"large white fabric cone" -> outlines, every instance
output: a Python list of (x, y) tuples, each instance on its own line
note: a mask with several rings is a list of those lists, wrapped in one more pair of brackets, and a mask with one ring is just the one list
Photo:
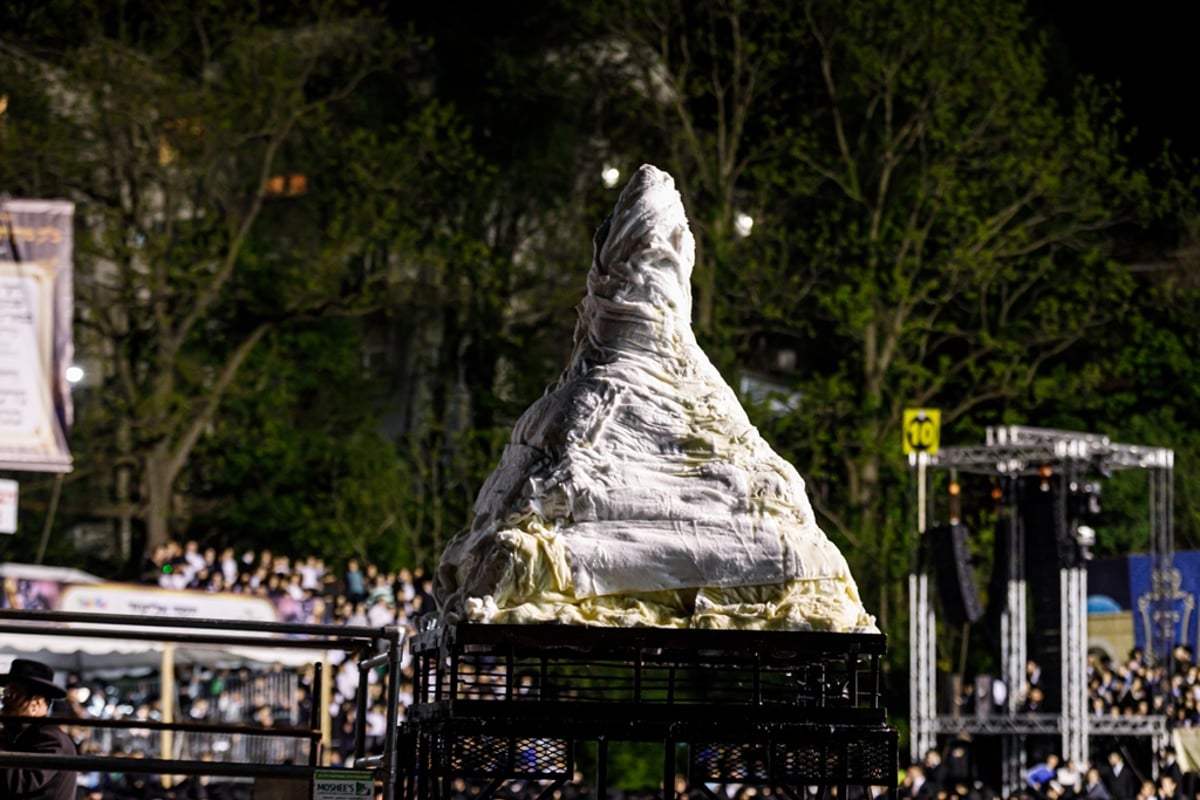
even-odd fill
[(601, 625), (874, 631), (874, 620), (864, 609), (843, 555), (816, 525), (801, 476), (760, 437), (732, 391), (696, 343), (691, 324), (690, 276), (694, 262), (694, 241), (672, 177), (647, 164), (629, 181), (608, 221), (599, 229), (570, 363), (556, 385), (530, 407), (515, 425), (510, 443), (476, 500), (474, 524), (454, 537), (442, 556), (434, 588), (443, 622), (556, 623)]

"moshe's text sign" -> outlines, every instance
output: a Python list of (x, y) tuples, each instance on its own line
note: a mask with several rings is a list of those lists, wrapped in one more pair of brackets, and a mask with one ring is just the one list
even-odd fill
[(374, 797), (374, 778), (372, 772), (356, 770), (317, 770), (314, 775), (312, 800), (349, 800)]

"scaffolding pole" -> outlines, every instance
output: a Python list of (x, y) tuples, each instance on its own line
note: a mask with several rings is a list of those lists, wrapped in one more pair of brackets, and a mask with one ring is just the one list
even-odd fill
[(1064, 761), (1074, 759), (1076, 764), (1084, 764), (1088, 756), (1086, 651), (1087, 647), (1086, 590), (1086, 571), (1080, 566), (1060, 570), (1061, 647), (1065, 657), (1061, 675), (1062, 698), (1060, 730), (1062, 739), (1061, 753)]

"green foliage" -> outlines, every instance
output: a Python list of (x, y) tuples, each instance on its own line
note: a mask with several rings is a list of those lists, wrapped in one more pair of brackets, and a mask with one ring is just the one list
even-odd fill
[[(1040, 415), (1052, 425), (1101, 432), (1117, 442), (1171, 448), (1176, 453), (1174, 534), (1176, 549), (1195, 549), (1200, 543), (1194, 503), (1200, 490), (1191, 466), (1200, 450), (1197, 428), (1196, 368), (1190, 355), (1200, 343), (1196, 322), (1199, 296), (1182, 271), (1178, 275), (1142, 274), (1128, 313), (1102, 335), (1097, 336), (1078, 357), (1061, 365), (1046, 380), (1045, 390), (1036, 393), (1031, 413)], [(1139, 470), (1116, 474), (1102, 482), (1102, 502), (1105, 512), (1098, 530), (1097, 557), (1144, 551), (1149, 547), (1149, 487), (1146, 473)]]
[[(680, 184), (700, 249), (695, 277), (698, 329), (705, 347), (726, 374), (748, 373), (779, 387), (782, 404), (750, 404), (753, 418), (771, 443), (805, 475), (822, 525), (846, 552), (869, 607), (896, 640), (902, 639), (913, 528), (908, 469), (900, 456), (900, 424), (905, 407), (942, 408), (945, 441), (979, 441), (984, 425), (1005, 422), (1050, 425), (1098, 372), (1089, 348), (1141, 304), (1135, 280), (1114, 249), (1114, 235), (1162, 207), (1165, 195), (1122, 155), (1128, 141), (1116, 96), (1085, 80), (1067, 97), (1052, 96), (1044, 71), (1045, 41), (1031, 26), (1023, 5), (1003, 0), (921, 3), (892, 0), (820, 1), (760, 5), (716, 1), (690, 4), (667, 2), (597, 7), (595, 21), (626, 48), (594, 69), (609, 118), (605, 129), (630, 160), (661, 156)], [(734, 237), (731, 222), (738, 211), (755, 218), (752, 236)], [(902, 645), (892, 650), (896, 668), (907, 658)], [(786, 353), (795, 367), (778, 367)]]
[[(6, 188), (20, 194), (62, 196), (76, 200), (81, 225), (77, 243), (78, 348), (102, 378), (78, 436), (98, 449), (76, 453), (88, 485), (76, 511), (85, 518), (99, 513), (144, 524), (147, 548), (182, 530), (190, 514), (181, 482), (195, 447), (209, 429), (227, 422), (219, 413), (263, 341), (293, 320), (361, 316), (389, 302), (408, 278), (403, 263), (436, 263), (445, 234), (444, 196), (421, 184), (454, 185), (449, 174), (473, 163), (453, 111), (405, 87), (391, 92), (387, 118), (356, 98), (384, 75), (396, 76), (423, 58), (422, 42), (348, 6), (316, 4), (299, 13), (213, 1), (198, 6), (165, 0), (142, 5), (136, 15), (100, 19), (99, 6), (80, 8), (104, 23), (85, 28), (28, 27), (2, 51), (12, 98), (0, 144)], [(371, 436), (326, 452), (325, 482), (393, 473)], [(351, 493), (337, 499), (330, 524), (360, 531), (387, 527), (388, 511)], [(269, 430), (271, 447), (242, 458), (282, 459), (286, 480), (297, 462), (311, 465), (303, 442)], [(280, 498), (273, 515), (303, 514), (306, 507)], [(112, 475), (101, 463), (107, 456), (122, 465)]]
[(1104, 256), (1100, 231), (1119, 223), (1135, 206), (1145, 178), (1124, 172), (1112, 113), (1098, 94), (1084, 87), (1072, 108), (1062, 111), (1044, 97), (1039, 40), (1030, 34), (1019, 7), (1008, 2), (975, 4), (813, 3), (808, 6), (823, 89), (792, 152), (798, 173), (819, 176), (820, 182), (802, 197), (782, 198), (779, 225), (793, 219), (806, 234), (789, 269), (808, 275), (804, 329), (787, 332), (811, 370), (804, 376), (804, 417), (808, 431), (825, 431), (843, 462), (845, 493), (832, 504), (850, 514), (841, 532), (867, 536), (863, 574), (871, 585), (883, 578), (869, 565), (878, 563), (899, 530), (883, 519), (885, 484), (903, 486), (903, 473), (894, 468), (900, 417), (905, 406), (942, 406), (945, 424), (1020, 397), (1050, 361), (1116, 316), (1128, 298), (1128, 274)]
[[(629, 741), (610, 741), (607, 748), (607, 765), (610, 788), (622, 791), (657, 791), (663, 780), (663, 745), (657, 743)], [(595, 751), (590, 748), (579, 748), (576, 754), (581, 772), (590, 775), (596, 774)]]
[(213, 546), (271, 547), (287, 541), (296, 552), (317, 554), (332, 562), (335, 556), (353, 554), (389, 566), (411, 563), (412, 554), (396, 534), (395, 499), (400, 489), (393, 446), (381, 435), (381, 388), (363, 370), (357, 325), (345, 319), (288, 324), (253, 354), (246, 366), (247, 379), (235, 385), (224, 403), (225, 410), (197, 446), (183, 480), (191, 512), (189, 535)]
[[(156, 518), (214, 540), (287, 540), (302, 548), (432, 566), (447, 538), (469, 521), (476, 491), (494, 465), (514, 420), (563, 369), (590, 256), (590, 235), (617, 197), (596, 180), (602, 168), (657, 163), (675, 175), (697, 237), (696, 324), (703, 346), (731, 382), (750, 374), (778, 387), (777, 403), (746, 403), (765, 436), (806, 478), (821, 524), (847, 553), (869, 607), (892, 637), (893, 668), (904, 664), (905, 581), (913, 548), (909, 472), (900, 455), (900, 421), (905, 407), (941, 407), (944, 443), (979, 442), (987, 424), (1020, 423), (1103, 432), (1115, 440), (1175, 447), (1178, 547), (1200, 546), (1196, 374), (1198, 288), (1194, 259), (1131, 271), (1147, 217), (1194, 249), (1197, 239), (1196, 168), (1167, 159), (1153, 180), (1125, 158), (1127, 125), (1114, 92), (1086, 80), (1060, 95), (1046, 75), (1046, 45), (1018, 2), (867, 0), (537, 2), (520, 15), (487, 6), (473, 25), (418, 6), (363, 21), (343, 5), (286, 6), (156, 0), (137, 14), (102, 15), (100, 2), (66, 15), (55, 1), (5, 12), (0, 82), (9, 109), (0, 122), (0, 181), (11, 194), (71, 197), (79, 206), (79, 348), (106, 365), (102, 385), (82, 391), (74, 443), (80, 466), (63, 487), (63, 512), (75, 519)], [(1098, 555), (1141, 548), (1146, 528), (1143, 476), (1127, 474), (1108, 482)], [(37, 481), (21, 525), (39, 529), (52, 483)], [(306, 191), (268, 198), (261, 191), (273, 176), (305, 175)], [(982, 502), (973, 526), (985, 555), (989, 513)], [(740, 237), (733, 223), (742, 212), (755, 219), (752, 236)]]

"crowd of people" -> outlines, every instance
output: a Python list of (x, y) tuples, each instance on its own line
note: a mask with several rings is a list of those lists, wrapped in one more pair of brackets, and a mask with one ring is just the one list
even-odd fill
[[(235, 667), (183, 664), (175, 667), (174, 722), (247, 725), (246, 731), (217, 733), (182, 731), (170, 738), (172, 752), (163, 753), (161, 731), (152, 725), (164, 720), (160, 676), (132, 671), (120, 676), (67, 673), (63, 696), (50, 704), (82, 755), (111, 755), (132, 758), (179, 758), (241, 763), (308, 763), (311, 744), (308, 739), (254, 734), (251, 729), (307, 728), (315, 699), (314, 667), (284, 670), (279, 664), (245, 664)], [(386, 571), (352, 557), (336, 572), (315, 556), (297, 560), (266, 550), (201, 549), (195, 541), (162, 545), (142, 566), (140, 582), (171, 590), (238, 593), (264, 598), (276, 607), (281, 621), (382, 628), (396, 624), (415, 634), (421, 616), (433, 606), (432, 583), (421, 569)], [(148, 798), (237, 798), (249, 790), (244, 781), (179, 777), (173, 780), (137, 772), (117, 773), (80, 772), (78, 797), (90, 800), (144, 800)], [(338, 651), (332, 651), (331, 706), (332, 737), (326, 756), (331, 766), (352, 766), (357, 746), (359, 671), (357, 663)], [(383, 748), (387, 717), (380, 672), (368, 672), (364, 752), (377, 753)], [(402, 710), (411, 700), (411, 665), (405, 657), (400, 685)], [(114, 728), (77, 722), (88, 719), (114, 721)], [(145, 729), (129, 725), (138, 720), (153, 723)]]
[[(239, 593), (264, 598), (274, 605), (281, 621), (380, 628), (397, 624), (413, 635), (423, 614), (433, 606), (432, 582), (421, 569), (380, 570), (377, 566), (351, 557), (338, 572), (327, 567), (321, 558), (293, 559), (270, 551), (200, 549), (194, 540), (183, 544), (171, 542), (157, 549), (142, 567), (141, 581), (164, 589)], [(313, 702), (313, 669), (285, 671), (278, 665), (250, 665), (228, 668), (184, 664), (177, 667), (175, 708), (178, 719), (227, 722), (267, 722), (285, 725), (306, 724)], [(67, 701), (59, 706), (61, 715), (111, 719), (162, 718), (156, 678), (114, 680), (70, 674)], [(332, 677), (335, 731), (352, 730), (359, 680), (357, 665), (335, 651), (331, 656), (336, 671)], [(371, 672), (368, 741), (377, 737), (383, 702), (377, 674)], [(339, 756), (348, 757), (353, 736), (334, 734)], [(411, 687), (411, 667), (406, 660), (402, 692)], [(116, 749), (126, 749), (126, 735), (114, 738)]]
[(1148, 663), (1141, 648), (1134, 648), (1123, 663), (1116, 665), (1103, 653), (1088, 654), (1088, 678), (1089, 702), (1093, 713), (1098, 715), (1137, 716), (1155, 714), (1165, 715), (1170, 727), (1200, 727), (1200, 668), (1189, 645), (1180, 644), (1175, 647), (1170, 660), (1152, 664)]
[[(1200, 666), (1196, 663), (1191, 646), (1180, 644), (1175, 647), (1170, 660), (1151, 664), (1140, 648), (1133, 648), (1123, 662), (1116, 663), (1104, 652), (1092, 652), (1087, 655), (1088, 706), (1093, 716), (1127, 717), (1140, 716), (1164, 716), (1169, 729), (1200, 727)], [(1055, 713), (1047, 701), (1050, 689), (1043, 684), (1041, 666), (1031, 659), (1026, 666), (1026, 677), (1018, 701), (1019, 711), (1025, 713)], [(978, 679), (966, 684), (956, 703), (960, 714), (974, 714), (979, 712), (981, 684)], [(988, 679), (992, 696), (988, 712), (1002, 711), (1007, 702), (1007, 690), (994, 679)]]
[[(167, 589), (248, 594), (272, 601), (283, 621), (375, 627), (398, 625), (415, 634), (422, 616), (434, 607), (431, 578), (421, 569), (385, 570), (355, 557), (334, 569), (317, 556), (298, 559), (270, 551), (201, 548), (196, 541), (164, 544), (142, 565), (141, 582)], [(173, 753), (162, 753), (159, 732), (126, 725), (110, 729), (70, 724), (69, 719), (162, 721), (160, 686), (157, 675), (108, 679), (71, 673), (54, 713), (62, 718), (80, 753), (264, 763), (308, 762), (310, 741), (232, 733), (183, 733), (173, 738)], [(284, 670), (278, 665), (247, 665), (226, 668), (182, 664), (176, 676), (176, 721), (239, 724), (265, 728), (308, 727), (315, 694), (314, 669)], [(1175, 753), (1166, 750), (1152, 781), (1147, 738), (1129, 741), (1094, 741), (1093, 763), (1077, 765), (1052, 753), (1038, 754), (1026, 788), (1007, 800), (1200, 800), (1200, 788), (1194, 776), (1171, 768)], [(1200, 726), (1200, 670), (1189, 647), (1179, 646), (1168, 664), (1150, 664), (1137, 649), (1119, 664), (1099, 653), (1088, 656), (1089, 699), (1095, 715), (1165, 715), (1172, 726)], [(980, 778), (973, 762), (969, 737), (958, 738), (901, 771), (900, 800), (994, 800), (1000, 793)], [(247, 789), (238, 782), (179, 777), (167, 786), (160, 777), (131, 772), (123, 774), (79, 773), (79, 797), (88, 800), (143, 800), (149, 797), (236, 799)], [(357, 745), (359, 670), (353, 659), (337, 660), (335, 655), (331, 702), (332, 735), (327, 757), (332, 766), (352, 766)], [(380, 673), (370, 672), (364, 724), (366, 753), (380, 752), (386, 731), (387, 712)], [(1020, 699), (1023, 711), (1046, 711), (1040, 667), (1030, 661)], [(405, 654), (401, 684), (400, 713), (411, 699), (412, 666)], [(587, 795), (585, 785), (565, 786), (567, 796)]]
[[(1042, 752), (1035, 746), (1030, 754), (1037, 764), (1029, 770), (1027, 785), (1013, 800), (1200, 800), (1200, 782), (1194, 772), (1184, 773), (1178, 766), (1174, 746), (1154, 754), (1149, 736), (1092, 737), (1088, 764), (1077, 764), (1052, 752)], [(1170, 659), (1151, 663), (1140, 648), (1134, 648), (1118, 663), (1102, 651), (1087, 654), (1088, 707), (1094, 716), (1126, 717), (1165, 716), (1167, 729), (1200, 727), (1200, 670), (1190, 646), (1180, 644), (1174, 648)], [(963, 736), (949, 743), (947, 753), (935, 749), (905, 771), (901, 786), (902, 800), (993, 800), (998, 794), (996, 788), (981, 780), (973, 762), (970, 736)], [(1031, 659), (1026, 665), (1024, 682), (1016, 699), (1019, 713), (1057, 713), (1047, 699), (1050, 693), (1039, 664)], [(960, 713), (978, 713), (983, 683), (971, 681), (957, 700)], [(1008, 701), (1007, 689), (992, 682), (989, 714), (1001, 711)]]
[[(1093, 760), (1080, 765), (1053, 752), (1047, 753), (1025, 772), (1025, 784), (1010, 794), (1008, 800), (1196, 800), (1200, 795), (1200, 776), (1194, 771), (1184, 771), (1178, 761), (1175, 747), (1167, 745), (1156, 757), (1156, 770), (1133, 764), (1126, 748), (1118, 743)], [(898, 792), (899, 800), (998, 800), (998, 791), (975, 775), (972, 754), (974, 743), (969, 735), (964, 734), (951, 741), (945, 749), (930, 749), (922, 760), (909, 766), (903, 775)]]
[(381, 626), (396, 624), (415, 627), (420, 617), (433, 608), (432, 578), (420, 568), (386, 571), (373, 564), (351, 556), (341, 570), (330, 569), (323, 559), (312, 555), (300, 560), (266, 549), (258, 551), (249, 548), (238, 554), (234, 548), (201, 548), (194, 539), (181, 544), (173, 540), (155, 549), (142, 567), (141, 581), (167, 589), (245, 594), (269, 599), (281, 608), (282, 621), (315, 623)]

